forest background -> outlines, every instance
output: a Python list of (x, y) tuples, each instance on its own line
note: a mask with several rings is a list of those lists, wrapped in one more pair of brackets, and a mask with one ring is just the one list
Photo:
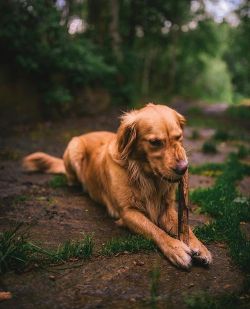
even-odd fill
[(77, 115), (100, 112), (113, 104), (133, 107), (144, 102), (169, 102), (174, 100), (216, 102), (232, 104), (249, 103), (250, 93), (249, 79), (250, 75), (250, 41), (249, 2), (242, 0), (132, 0), (12, 0), (0, 2), (0, 105), (2, 112), (1, 120), (14, 122), (62, 116), (72, 114)]

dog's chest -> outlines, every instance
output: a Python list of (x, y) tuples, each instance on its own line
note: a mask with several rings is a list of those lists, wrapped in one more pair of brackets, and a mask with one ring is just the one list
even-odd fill
[(172, 190), (167, 186), (162, 185), (162, 186), (154, 186), (148, 187), (146, 191), (145, 188), (138, 188), (134, 192), (134, 196), (133, 196), (136, 207), (137, 208), (145, 214), (150, 220), (156, 224), (157, 224), (160, 216), (167, 210), (168, 204), (167, 200), (171, 200), (172, 196)]

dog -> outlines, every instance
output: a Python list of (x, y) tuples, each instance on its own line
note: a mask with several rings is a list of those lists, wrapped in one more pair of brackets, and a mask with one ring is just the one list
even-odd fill
[(177, 239), (178, 219), (176, 208), (175, 195), (178, 183), (188, 169), (187, 155), (183, 146), (183, 129), (186, 119), (180, 114), (167, 106), (150, 103), (140, 109), (131, 111), (123, 115), (117, 133), (105, 132), (94, 132), (75, 137), (69, 142), (62, 159), (56, 158), (41, 152), (37, 152), (25, 157), (23, 161), (23, 165), (26, 171), (39, 171), (49, 173), (58, 173), (65, 174), (69, 185), (80, 183), (94, 201), (106, 206), (108, 212), (116, 221), (118, 225), (126, 227), (136, 233), (144, 235), (147, 239), (152, 239), (162, 252), (174, 265), (186, 269), (190, 268), (194, 259), (206, 265), (212, 264), (212, 255), (208, 250), (196, 237), (189, 227), (189, 246)]

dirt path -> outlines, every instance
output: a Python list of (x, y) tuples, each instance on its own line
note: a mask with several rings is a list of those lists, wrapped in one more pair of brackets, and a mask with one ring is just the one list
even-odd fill
[[(94, 130), (116, 130), (118, 123), (117, 116), (120, 112), (114, 111), (101, 117), (85, 117), (80, 119), (68, 120), (63, 123), (42, 124), (34, 128), (19, 127), (1, 139), (2, 150), (0, 154), (2, 158), (0, 165), (1, 172), (0, 177), (0, 229), (4, 230), (17, 221), (34, 224), (31, 235), (33, 241), (49, 247), (55, 247), (67, 239), (79, 239), (83, 233), (94, 233), (94, 239), (96, 246), (94, 256), (80, 267), (63, 270), (55, 269), (51, 272), (39, 269), (20, 274), (8, 273), (0, 278), (0, 289), (12, 292), (14, 298), (0, 304), (1, 308), (139, 308), (150, 308), (150, 289), (152, 284), (149, 273), (158, 268), (160, 272), (158, 295), (158, 308), (185, 308), (183, 300), (185, 295), (200, 290), (205, 290), (213, 294), (236, 291), (241, 287), (244, 276), (231, 261), (226, 248), (220, 244), (208, 245), (214, 256), (214, 264), (208, 269), (194, 266), (190, 272), (184, 272), (173, 267), (167, 260), (157, 253), (124, 254), (112, 257), (98, 257), (98, 251), (104, 242), (114, 237), (128, 235), (129, 231), (117, 227), (101, 206), (97, 205), (86, 195), (76, 188), (61, 188), (53, 189), (47, 184), (53, 176), (36, 174), (30, 175), (22, 173), (20, 166), (20, 159), (23, 155), (36, 150), (42, 150), (55, 155), (61, 155), (71, 136)], [(204, 155), (201, 151), (202, 144), (215, 132), (209, 129), (199, 129), (200, 138), (196, 140), (191, 139), (193, 128), (186, 128), (186, 145), (189, 150), (189, 158), (194, 166), (206, 162), (223, 162), (230, 151), (236, 148), (232, 143), (221, 143), (218, 155)], [(191, 188), (210, 186), (214, 180), (209, 177), (193, 175), (190, 180)], [(207, 217), (191, 213), (191, 225), (202, 224), (207, 221)], [(69, 263), (69, 267), (75, 264)]]

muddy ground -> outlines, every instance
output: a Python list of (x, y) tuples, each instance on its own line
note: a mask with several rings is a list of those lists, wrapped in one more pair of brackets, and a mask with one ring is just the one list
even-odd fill
[[(17, 222), (32, 223), (30, 237), (33, 242), (40, 244), (44, 247), (56, 247), (65, 240), (81, 238), (82, 233), (94, 234), (95, 250), (93, 257), (78, 267), (78, 263), (70, 262), (63, 266), (64, 270), (57, 267), (46, 269), (33, 269), (21, 274), (8, 273), (0, 278), (0, 290), (12, 292), (13, 298), (0, 304), (0, 308), (152, 308), (150, 291), (152, 283), (150, 274), (155, 268), (160, 270), (157, 308), (185, 308), (184, 297), (197, 291), (204, 290), (212, 295), (220, 293), (238, 291), (241, 287), (245, 275), (232, 263), (225, 245), (215, 243), (208, 245), (214, 257), (214, 264), (209, 268), (193, 266), (190, 272), (180, 270), (174, 267), (158, 252), (131, 254), (126, 253), (112, 257), (99, 256), (98, 252), (104, 242), (114, 237), (129, 235), (128, 231), (117, 226), (112, 219), (108, 217), (103, 207), (94, 203), (91, 199), (78, 188), (59, 188), (53, 189), (48, 185), (53, 176), (36, 174), (29, 175), (22, 172), (20, 163), (22, 156), (34, 151), (42, 150), (51, 154), (61, 156), (65, 147), (72, 136), (95, 130), (107, 130), (116, 131), (118, 124), (119, 110), (111, 110), (101, 116), (83, 117), (79, 119), (68, 119), (64, 121), (42, 123), (32, 126), (19, 126), (10, 128), (2, 133), (0, 155), (1, 159), (0, 168), (0, 228), (2, 232)], [(229, 152), (237, 149), (235, 142), (228, 141), (219, 143), (219, 153), (214, 155), (205, 155), (200, 151), (204, 141), (209, 139), (214, 133), (214, 129), (208, 128), (195, 128), (187, 127), (185, 132), (186, 136), (186, 144), (191, 164), (197, 165), (209, 162), (224, 162)], [(191, 175), (190, 184), (191, 188), (212, 186), (214, 179), (210, 177)], [(191, 212), (191, 226), (205, 223), (210, 219), (205, 216)], [(247, 194), (249, 179), (242, 182), (242, 192)], [(192, 130), (197, 130), (200, 136), (197, 140), (192, 139)]]

